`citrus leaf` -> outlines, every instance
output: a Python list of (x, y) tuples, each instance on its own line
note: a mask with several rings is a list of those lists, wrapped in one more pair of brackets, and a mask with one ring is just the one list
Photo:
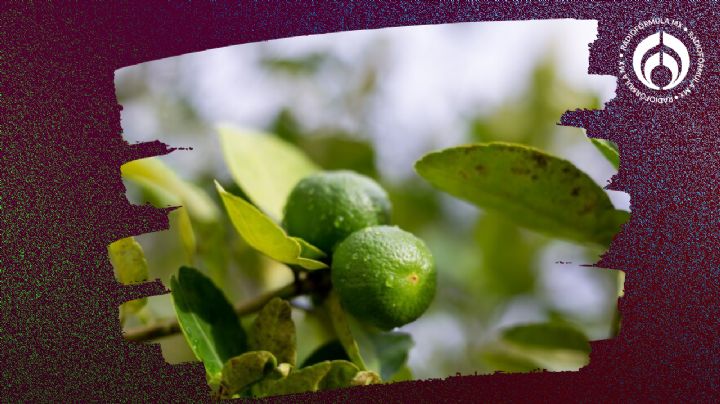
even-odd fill
[(620, 160), (618, 147), (613, 142), (603, 139), (592, 138), (590, 139), (593, 144), (603, 155), (612, 165), (615, 169), (619, 169)]
[(319, 386), (319, 390), (326, 390), (347, 387), (349, 387), (360, 370), (351, 362), (343, 360), (335, 360), (330, 362), (331, 366), (327, 373), (320, 382)]
[(232, 358), (226, 362), (222, 370), (221, 389), (221, 396), (225, 398), (229, 398), (234, 395), (240, 393), (246, 389), (251, 385), (261, 380), (273, 370), (277, 367), (277, 361), (271, 352), (265, 351), (252, 351)]
[(377, 176), (377, 171), (375, 167), (375, 152), (371, 143), (365, 140), (352, 138), (347, 135), (339, 133), (332, 135), (322, 135), (308, 136), (298, 139), (298, 144), (313, 161), (318, 163), (324, 170), (349, 170), (372, 177)]
[(530, 293), (534, 290), (537, 276), (535, 271), (536, 257), (541, 243), (532, 240), (509, 218), (495, 212), (487, 212), (477, 221), (475, 234), (477, 244), (481, 251), (482, 261), (477, 279), (483, 291), (490, 295), (502, 297), (507, 297)]
[(621, 226), (628, 218), (628, 212), (615, 209), (603, 189), (586, 174), (567, 161), (526, 146), (503, 143), (490, 143), (455, 147), (426, 155), (415, 164), (416, 171), (435, 187), (486, 209), (498, 212), (513, 220), (518, 224), (552, 236), (579, 242), (589, 242), (607, 246)]
[(481, 354), (481, 358), (485, 365), (495, 371), (509, 372), (514, 373), (530, 372), (535, 370), (539, 370), (540, 366), (535, 363), (531, 360), (522, 356), (512, 354), (507, 352), (499, 351), (486, 351)]
[(254, 320), (248, 342), (249, 349), (260, 351), (268, 351), (274, 354), (278, 362), (283, 363), (288, 363), (294, 366), (296, 363), (296, 333), (295, 326), (291, 317), (291, 307), (288, 302), (280, 298), (276, 297), (266, 304)]
[(320, 260), (327, 257), (326, 253), (302, 239), (297, 237), (289, 237), (296, 241), (300, 244), (301, 248), (301, 257), (310, 259), (315, 260)]
[(212, 380), (220, 380), (223, 367), (228, 360), (245, 352), (246, 348), (246, 335), (234, 310), (221, 291), (213, 284), (211, 280), (194, 268), (186, 267), (180, 267), (178, 275), (171, 278), (171, 296), (180, 327), (191, 349), (197, 358), (202, 361), (208, 374)]
[(309, 392), (342, 387), (349, 387), (358, 374), (358, 370), (356, 366), (349, 362), (345, 361), (325, 361), (308, 367), (290, 372), (286, 377), (278, 379), (267, 378), (253, 385), (251, 389), (252, 394), (257, 397), (261, 397)]
[(361, 370), (367, 370), (359, 349), (358, 344), (354, 338), (351, 331), (346, 314), (342, 308), (338, 297), (335, 291), (331, 291), (326, 300), (327, 309), (337, 336), (345, 351), (352, 362)]
[(170, 213), (169, 217), (174, 220), (177, 226), (183, 248), (186, 255), (186, 259), (188, 263), (192, 263), (197, 251), (197, 243), (193, 227), (187, 208), (183, 207), (179, 207)]
[[(108, 247), (109, 258), (114, 268), (116, 276), (119, 282), (126, 285), (130, 284), (144, 282), (149, 278), (148, 265), (142, 248), (133, 237), (127, 237), (111, 243)], [(142, 298), (123, 303), (121, 307), (122, 318), (124, 319), (126, 314), (136, 313), (145, 306), (148, 298)]]
[(394, 375), (400, 371), (407, 362), (409, 351), (414, 345), (414, 341), (409, 334), (400, 332), (380, 332), (369, 335), (380, 363), (380, 377), (384, 380), (390, 380)]
[[(271, 258), (287, 264), (295, 264), (311, 270), (324, 268), (328, 266), (320, 261), (302, 257), (302, 247), (296, 238), (291, 237), (275, 222), (250, 203), (241, 198), (231, 194), (224, 190), (222, 186), (216, 182), (216, 187), (222, 199), (228, 214), (235, 228), (250, 246)], [(314, 246), (312, 250), (318, 250)], [(303, 245), (310, 245), (304, 242)]]
[(515, 326), (502, 331), (501, 341), (505, 343), (513, 354), (524, 357), (530, 362), (534, 362), (546, 369), (554, 371), (576, 370), (587, 364), (589, 360), (590, 346), (587, 336), (580, 331), (566, 324), (552, 323), (540, 323)]
[(165, 203), (169, 205), (181, 205), (187, 208), (191, 217), (203, 222), (210, 222), (219, 218), (219, 212), (214, 202), (203, 190), (193, 184), (183, 180), (161, 160), (153, 157), (131, 161), (120, 167), (123, 178), (130, 180), (157, 193), (158, 191), (166, 198)]
[(330, 370), (331, 366), (330, 362), (326, 361), (306, 368), (290, 372), (286, 377), (278, 379), (265, 379), (254, 385), (251, 390), (253, 396), (260, 397), (264, 397), (272, 395), (280, 395), (315, 391), (319, 390), (320, 383)]
[(126, 285), (130, 284), (143, 282), (148, 279), (148, 265), (141, 245), (132, 237), (128, 237), (116, 241), (110, 244), (108, 248), (109, 256), (119, 282)]
[(300, 151), (290, 144), (273, 135), (264, 133), (241, 129), (228, 125), (219, 125), (218, 129), (225, 160), (233, 178), (253, 203), (276, 220), (281, 219), (286, 199), (292, 189), (299, 180), (308, 175), (318, 171), (318, 167), (313, 163)]
[(379, 375), (374, 372), (370, 371), (359, 371), (351, 383), (352, 386), (364, 386), (368, 385), (381, 383), (382, 381)]
[(406, 365), (410, 349), (415, 345), (410, 334), (399, 332), (390, 332), (382, 331), (378, 329), (360, 321), (351, 315), (347, 315), (346, 320), (352, 335), (357, 344), (359, 352), (363, 360), (367, 370), (371, 370), (379, 373), (378, 377), (382, 376), (382, 380), (391, 380)]

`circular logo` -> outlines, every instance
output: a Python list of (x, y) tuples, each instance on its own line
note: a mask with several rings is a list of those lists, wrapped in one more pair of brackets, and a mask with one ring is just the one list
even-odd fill
[(621, 79), (629, 90), (642, 100), (655, 103), (671, 103), (692, 94), (702, 75), (705, 59), (699, 39), (687, 26), (676, 20), (665, 18), (655, 18), (641, 22), (633, 27), (620, 45), (619, 70)]

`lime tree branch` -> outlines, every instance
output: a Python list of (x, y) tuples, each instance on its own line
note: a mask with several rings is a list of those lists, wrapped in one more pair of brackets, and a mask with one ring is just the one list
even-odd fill
[[(330, 286), (326, 282), (327, 276), (323, 276), (322, 271), (316, 271), (313, 273), (308, 273), (296, 272), (296, 277), (295, 281), (283, 287), (260, 295), (250, 300), (241, 303), (235, 306), (235, 310), (238, 316), (245, 316), (259, 311), (264, 305), (275, 297), (279, 297), (285, 299), (289, 299), (316, 291), (320, 291)], [(164, 319), (148, 325), (139, 327), (125, 331), (123, 336), (128, 340), (138, 342), (143, 342), (169, 336), (180, 333), (180, 327), (177, 319)]]

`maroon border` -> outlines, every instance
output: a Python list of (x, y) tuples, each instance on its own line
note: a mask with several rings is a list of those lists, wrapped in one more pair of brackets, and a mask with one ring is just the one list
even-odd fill
[(717, 400), (719, 357), (719, 256), (718, 155), (717, 54), (718, 22), (716, 5), (687, 6), (684, 2), (505, 2), (483, 1), (405, 2), (258, 1), (195, 3), (133, 0), (120, 2), (86, 2), (29, 5), (19, 1), (0, 4), (0, 214), (2, 230), (0, 262), (0, 361), (4, 380), (0, 389), (4, 400), (25, 402), (64, 401), (81, 398), (102, 401), (209, 401), (202, 367), (198, 364), (166, 365), (157, 346), (124, 342), (116, 316), (118, 304), (130, 299), (165, 292), (160, 282), (128, 287), (115, 283), (105, 246), (119, 238), (168, 228), (166, 210), (131, 205), (126, 199), (119, 169), (124, 162), (172, 151), (159, 142), (130, 145), (123, 140), (113, 77), (116, 68), (211, 48), (292, 36), (395, 26), (460, 22), (567, 18), (599, 20), (599, 38), (591, 47), (590, 73), (617, 75), (617, 50), (623, 37), (638, 21), (655, 16), (677, 18), (693, 28), (706, 48), (706, 70), (697, 92), (681, 102), (660, 106), (644, 103), (619, 84), (617, 97), (601, 111), (580, 111), (564, 114), (562, 124), (585, 127), (590, 136), (614, 140), (621, 148), (622, 165), (609, 188), (630, 193), (633, 215), (598, 266), (626, 271), (626, 293), (619, 306), (624, 319), (620, 335), (612, 340), (593, 342), (591, 364), (578, 372), (469, 376), (350, 389), (293, 397), (307, 401), (366, 400), (381, 401), (515, 401), (584, 400)]

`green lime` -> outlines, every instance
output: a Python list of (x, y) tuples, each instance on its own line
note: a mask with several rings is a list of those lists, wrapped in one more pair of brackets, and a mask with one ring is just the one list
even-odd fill
[(331, 273), (332, 283), (344, 308), (357, 318), (386, 330), (412, 322), (424, 313), (434, 298), (436, 286), (436, 272), (432, 254), (422, 240), (410, 233), (393, 226), (377, 226), (364, 229), (354, 233), (337, 246), (333, 259)]
[(288, 197), (285, 208), (283, 224), (289, 235), (299, 237), (326, 252), (331, 253), (336, 245), (354, 232), (366, 227), (389, 223), (391, 206), (388, 196), (382, 187), (370, 178), (350, 171), (326, 171), (304, 177), (293, 189)]

